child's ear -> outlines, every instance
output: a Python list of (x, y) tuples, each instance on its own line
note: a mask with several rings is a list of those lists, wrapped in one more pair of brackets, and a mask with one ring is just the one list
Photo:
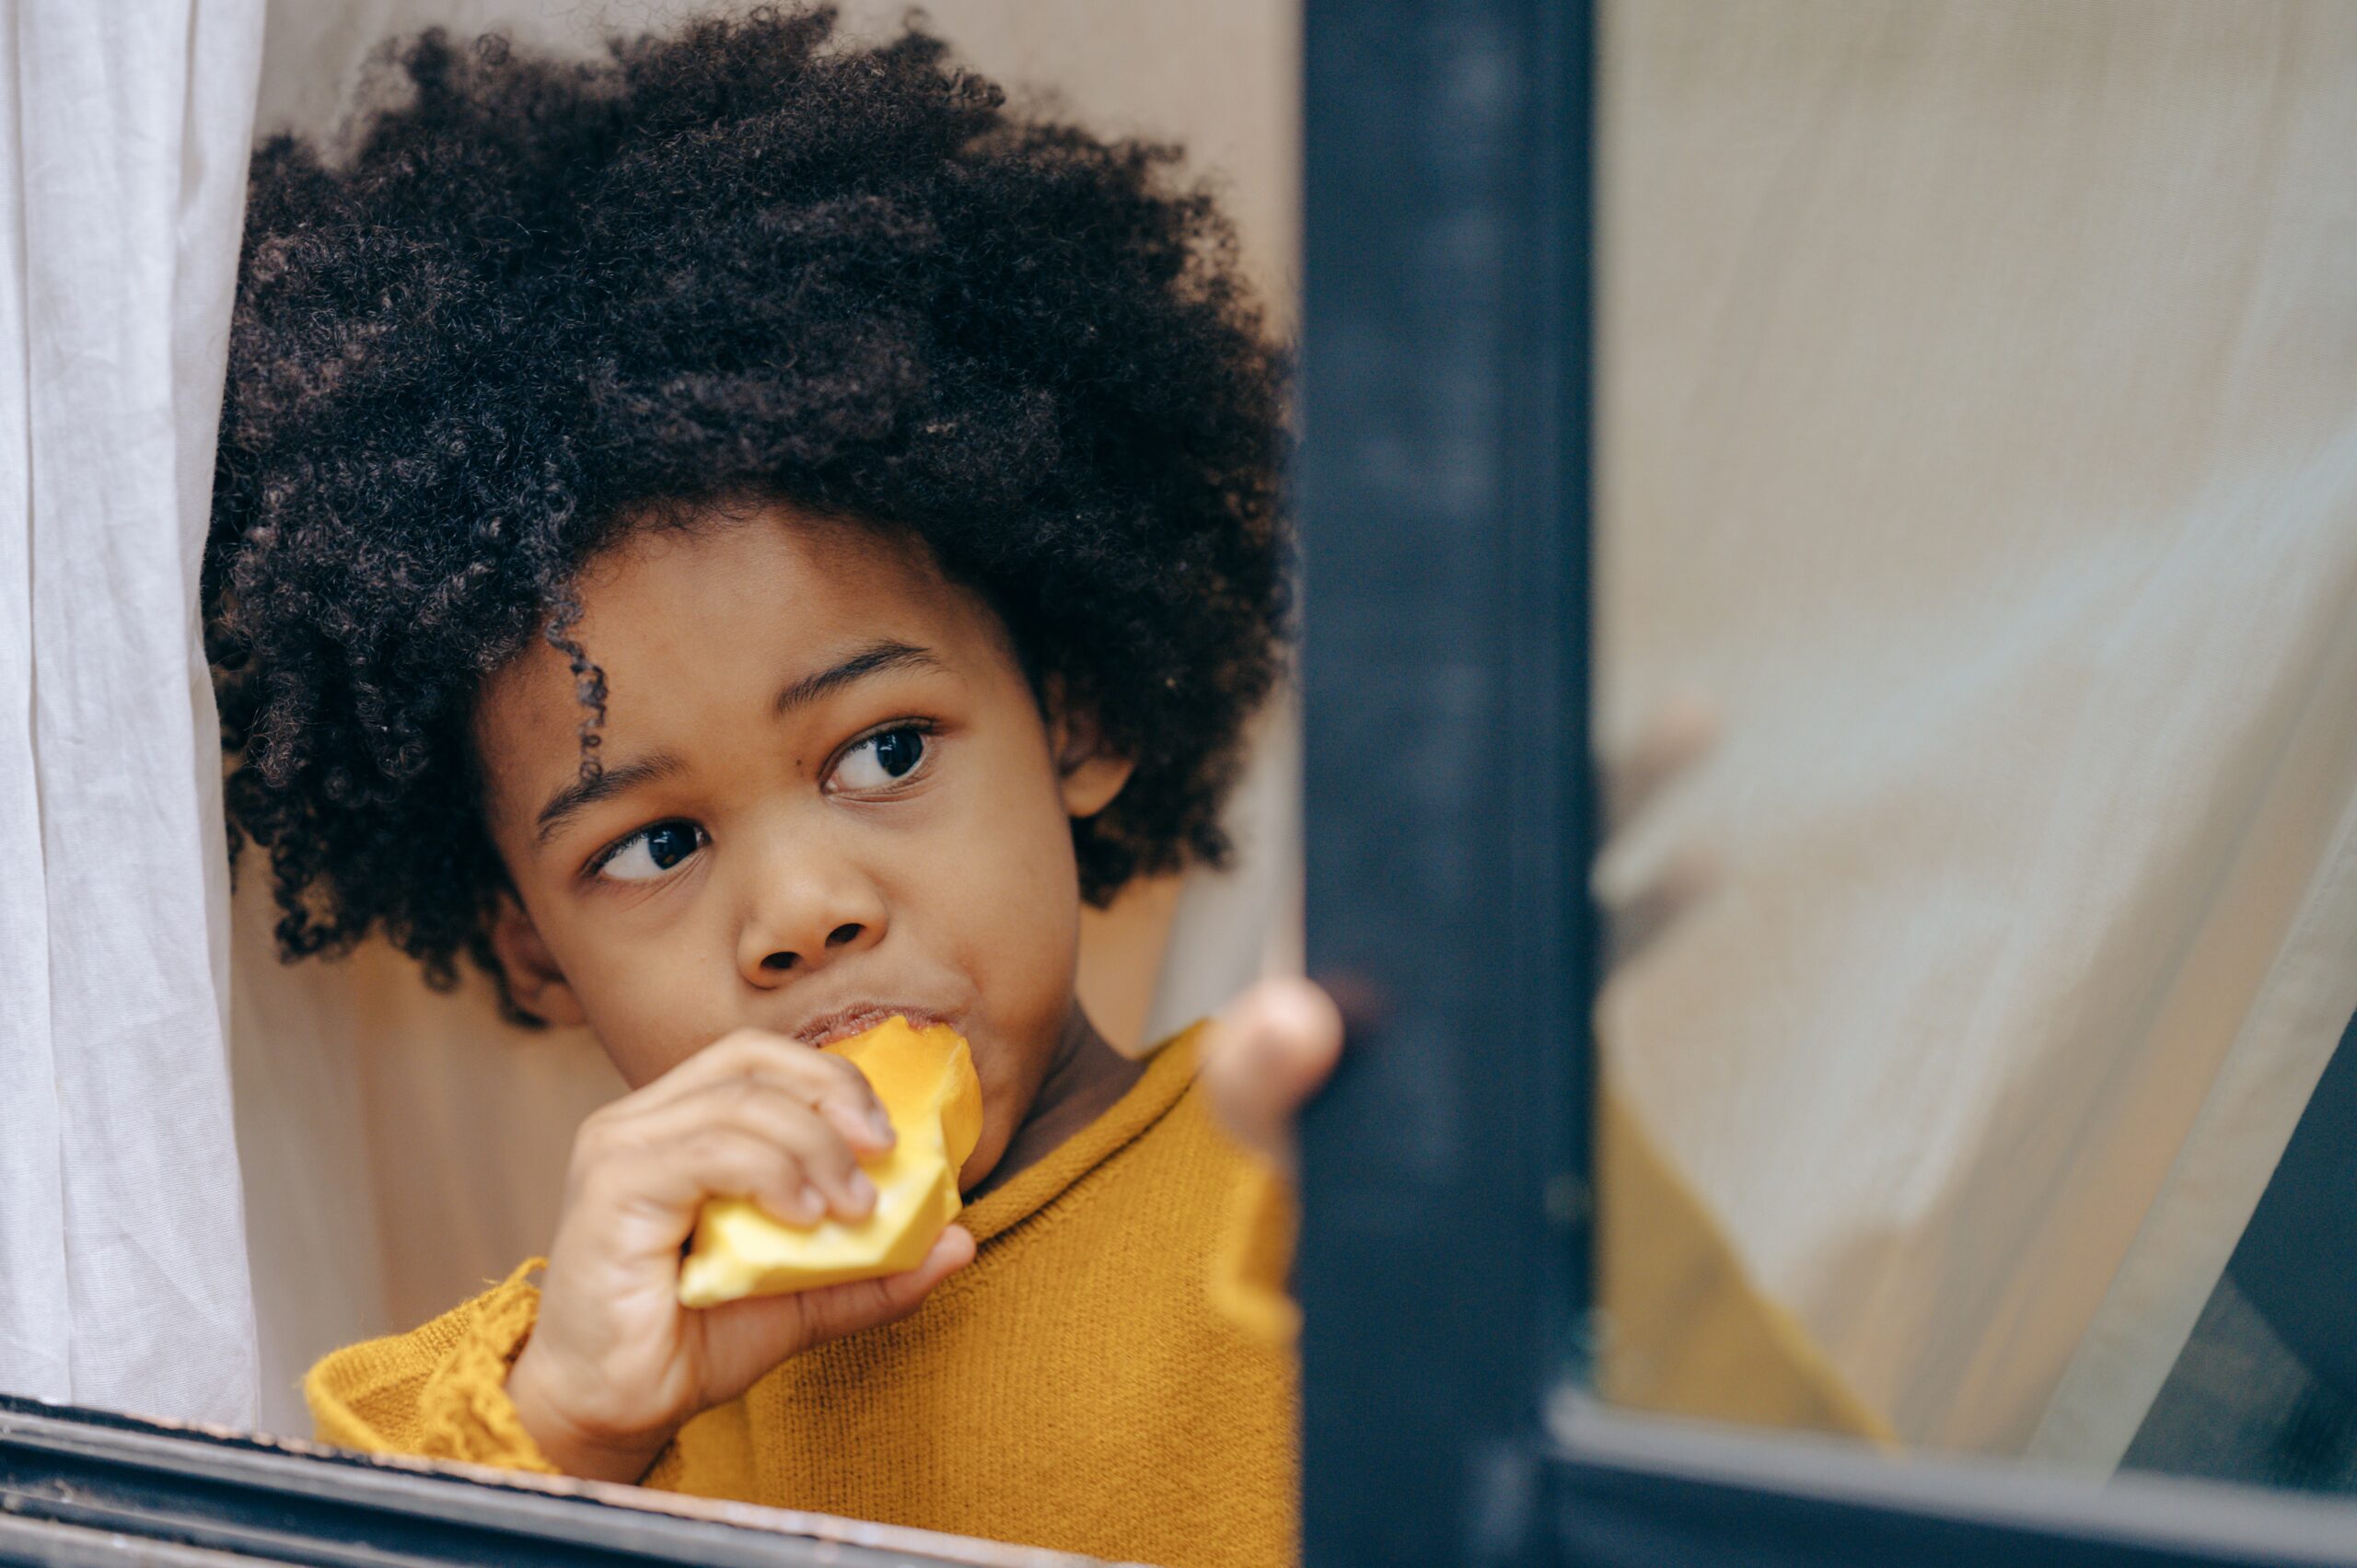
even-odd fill
[(586, 1022), (578, 996), (557, 966), (527, 911), (512, 891), (500, 892), (490, 935), (493, 950), (502, 968), (510, 998), (520, 1010), (549, 1025), (568, 1026)]
[(1062, 797), (1067, 815), (1076, 819), (1096, 816), (1115, 799), (1134, 772), (1134, 761), (1108, 750), (1094, 710), (1075, 707), (1066, 701), (1062, 682), (1051, 678), (1049, 683), (1050, 738), (1059, 775)]

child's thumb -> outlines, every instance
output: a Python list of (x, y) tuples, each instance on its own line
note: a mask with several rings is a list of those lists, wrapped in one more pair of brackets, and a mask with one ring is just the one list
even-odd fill
[(702, 1408), (733, 1400), (783, 1360), (836, 1338), (905, 1317), (946, 1277), (973, 1260), (976, 1246), (970, 1233), (954, 1224), (937, 1238), (923, 1260), (913, 1269), (891, 1276), (833, 1285), (795, 1294), (744, 1299), (703, 1310), (707, 1359)]
[(1286, 977), (1263, 980), (1235, 1000), (1205, 1038), (1201, 1069), (1213, 1110), (1233, 1137), (1282, 1169), (1289, 1170), (1293, 1162), (1295, 1121), (1303, 1105), (1331, 1075), (1343, 1045), (1343, 1020), (1336, 1004), (1322, 988), (1305, 979)]
[(898, 1274), (819, 1288), (791, 1298), (803, 1307), (805, 1347), (901, 1318), (913, 1311), (942, 1280), (971, 1261), (976, 1252), (972, 1236), (961, 1226), (953, 1225), (944, 1231), (917, 1267)]

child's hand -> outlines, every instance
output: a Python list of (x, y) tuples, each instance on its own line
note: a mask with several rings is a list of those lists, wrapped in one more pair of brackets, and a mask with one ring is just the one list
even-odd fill
[(862, 1218), (877, 1197), (857, 1156), (891, 1146), (890, 1123), (863, 1074), (847, 1060), (761, 1030), (740, 1030), (588, 1119), (575, 1142), (564, 1205), (547, 1268), (537, 1325), (510, 1374), (507, 1389), (527, 1431), (559, 1469), (586, 1478), (635, 1482), (688, 1418), (737, 1396), (781, 1360), (820, 1342), (906, 1315), (944, 1278), (973, 1258), (971, 1236), (952, 1225), (918, 1267), (900, 1275), (693, 1310), (675, 1297), (682, 1249), (707, 1198), (747, 1197), (786, 1222)]
[[(1262, 980), (1236, 998), (1207, 1036), (1201, 1070), (1214, 1109), (1234, 1138), (1291, 1174), (1295, 1153), (1295, 1125), (1301, 1109), (1331, 1074), (1344, 1042), (1342, 1018), (1331, 998), (1315, 983), (1295, 977)], [(1705, 700), (1690, 695), (1674, 699), (1657, 712), (1634, 747), (1606, 767), (1604, 784), (1614, 845), (1597, 863), (1591, 886), (1607, 910), (1612, 970), (1625, 966), (1663, 934), (1717, 882), (1717, 859), (1707, 849), (1685, 845), (1665, 857), (1620, 854), (1630, 823), (1712, 747), (1717, 728), (1716, 712)]]
[(1295, 1125), (1299, 1110), (1332, 1074), (1343, 1043), (1343, 1021), (1340, 1010), (1323, 989), (1304, 978), (1278, 977), (1260, 981), (1237, 997), (1207, 1032), (1200, 1071), (1214, 1110), (1232, 1136), (1290, 1176), (1294, 1170)]

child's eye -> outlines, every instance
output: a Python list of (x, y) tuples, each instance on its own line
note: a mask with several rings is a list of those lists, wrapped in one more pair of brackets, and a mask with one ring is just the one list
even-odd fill
[(911, 773), (923, 760), (927, 747), (924, 731), (913, 726), (901, 726), (881, 732), (862, 740), (846, 751), (837, 765), (830, 782), (830, 788), (856, 793), (885, 789)]
[(695, 854), (706, 842), (702, 830), (689, 821), (657, 823), (629, 837), (609, 851), (595, 869), (598, 876), (621, 882), (644, 882), (660, 877)]

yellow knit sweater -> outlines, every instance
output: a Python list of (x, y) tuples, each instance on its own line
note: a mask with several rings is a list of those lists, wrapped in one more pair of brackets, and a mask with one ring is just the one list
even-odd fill
[[(1257, 1187), (1245, 1156), (1217, 1132), (1195, 1082), (1192, 1030), (1158, 1051), (1137, 1085), (1097, 1121), (964, 1213), (979, 1253), (907, 1319), (827, 1344), (782, 1364), (743, 1397), (691, 1421), (645, 1480), (654, 1487), (1155, 1563), (1267, 1566), (1295, 1556), (1296, 1375), (1291, 1350), (1214, 1304), (1209, 1282), (1234, 1205)], [(313, 1368), (306, 1386), (322, 1440), (357, 1448), (549, 1470), (503, 1393), (506, 1371), (529, 1331), (539, 1298), (526, 1270), (419, 1330), (338, 1351)]]
[[(1092, 1125), (964, 1213), (980, 1251), (911, 1318), (808, 1352), (782, 1365), (744, 1396), (688, 1423), (645, 1480), (656, 1488), (1164, 1564), (1278, 1565), (1295, 1558), (1297, 1373), (1290, 1345), (1297, 1315), (1283, 1292), (1295, 1229), (1290, 1191), (1217, 1133), (1195, 1081), (1196, 1029), (1162, 1047), (1132, 1090)], [(1708, 1212), (1607, 1083), (1598, 1103), (1604, 1241), (1598, 1292), (1614, 1329), (1601, 1382), (1614, 1402), (1687, 1415), (1889, 1439), (1887, 1423), (1854, 1397), (1788, 1315), (1759, 1294)], [(490, 1292), (410, 1333), (340, 1350), (314, 1367), (306, 1386), (322, 1440), (352, 1447), (549, 1471), (503, 1391), (507, 1371), (535, 1320), (534, 1262)]]

